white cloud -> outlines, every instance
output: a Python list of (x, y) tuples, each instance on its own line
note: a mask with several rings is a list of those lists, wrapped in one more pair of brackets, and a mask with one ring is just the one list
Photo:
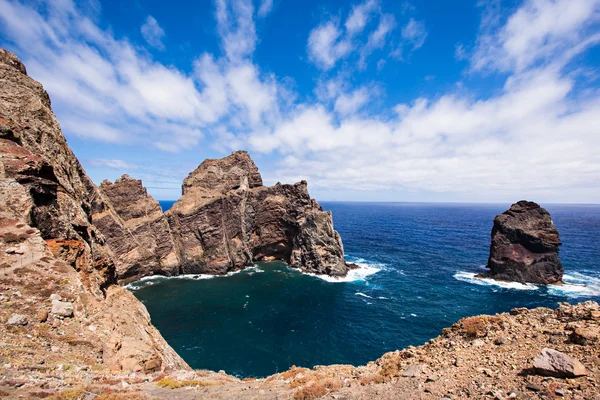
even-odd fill
[[(379, 1), (375, 0), (368, 0), (354, 6), (344, 24), (340, 24), (339, 18), (335, 17), (322, 23), (311, 31), (309, 35), (307, 49), (310, 60), (320, 68), (326, 71), (334, 67), (338, 61), (350, 56), (354, 53), (358, 55), (358, 65), (360, 69), (366, 69), (366, 58), (376, 50), (383, 48), (390, 33), (396, 27), (395, 17), (391, 14), (386, 14), (381, 11)], [(370, 21), (376, 19), (373, 17), (378, 17), (378, 23), (373, 30)]]
[[(476, 48), (471, 60), (473, 70), (487, 69), (505, 71), (522, 71), (538, 63), (553, 60), (557, 62), (564, 62), (561, 58), (561, 53), (568, 52), (581, 43), (587, 43), (586, 47), (600, 40), (597, 23), (600, 16), (600, 0), (526, 0), (522, 6), (508, 18), (507, 22), (498, 29), (491, 31), (485, 31), (478, 39)], [(487, 23), (493, 27), (502, 17), (500, 8), (492, 8), (486, 11)], [(573, 57), (567, 54), (567, 59)]]
[(161, 28), (155, 18), (151, 16), (148, 16), (144, 24), (142, 25), (141, 30), (142, 35), (148, 44), (160, 50), (164, 50), (164, 45), (162, 39), (165, 35), (165, 31)]
[(423, 46), (424, 43), (427, 36), (427, 33), (425, 28), (424, 23), (414, 20), (412, 17), (407, 24), (402, 30), (402, 38), (406, 41), (412, 45), (412, 50), (416, 50)]
[(339, 27), (339, 23), (333, 21), (329, 21), (310, 31), (308, 42), (308, 50), (310, 59), (322, 69), (327, 70), (333, 67), (338, 60), (348, 55), (352, 50), (352, 45), (350, 41), (344, 37)]
[(272, 10), (273, 6), (273, 0), (262, 0), (261, 4), (258, 11), (258, 16), (260, 17), (264, 17), (268, 15)]
[(354, 91), (350, 93), (340, 95), (335, 101), (334, 108), (335, 112), (342, 116), (346, 116), (355, 113), (361, 109), (368, 102), (370, 98), (369, 92), (365, 87), (354, 90)]
[[(564, 22), (565, 26), (552, 33), (552, 41), (534, 39), (541, 35), (525, 32), (521, 39), (514, 21), (526, 21), (529, 27), (542, 27), (559, 2), (536, 1), (537, 11), (530, 13), (533, 2), (526, 1), (494, 34), (493, 38), (500, 43), (513, 43), (504, 50), (504, 59), (495, 60), (493, 66), (502, 66), (508, 59), (514, 71), (506, 80), (503, 90), (487, 98), (477, 99), (464, 88), (431, 99), (423, 98), (395, 107), (396, 116), (392, 118), (366, 114), (354, 114), (370, 99), (361, 94), (360, 89), (348, 91), (346, 86), (337, 79), (321, 83), (319, 92), (321, 101), (336, 98), (332, 112), (323, 103), (299, 105), (295, 112), (272, 128), (249, 136), (249, 144), (255, 151), (276, 152), (284, 158), (279, 168), (270, 175), (274, 180), (307, 179), (315, 190), (396, 190), (441, 193), (460, 193), (460, 200), (512, 201), (525, 197), (547, 201), (600, 201), (596, 180), (600, 173), (600, 157), (596, 150), (600, 144), (595, 120), (600, 113), (600, 93), (593, 89), (580, 91), (575, 84), (578, 70), (568, 70), (568, 62), (581, 51), (596, 43), (594, 33), (582, 34), (595, 12), (588, 7), (586, 16), (576, 12)], [(403, 29), (403, 36), (413, 49), (422, 46), (426, 36), (423, 25), (413, 20)], [(584, 38), (583, 42), (566, 52), (558, 51), (573, 45), (574, 37)], [(497, 32), (513, 32), (509, 37)], [(480, 59), (475, 51), (474, 62)]]
[(370, 18), (372, 13), (377, 10), (379, 6), (378, 1), (372, 0), (368, 0), (365, 2), (360, 4), (353, 7), (352, 11), (349, 16), (345, 23), (345, 28), (349, 35), (353, 35), (362, 32), (367, 24)]
[(216, 0), (216, 17), (218, 24), (218, 30), (221, 37), (224, 50), (230, 61), (238, 61), (247, 57), (252, 54), (255, 48), (257, 39), (255, 26), (253, 18), (254, 8), (251, 1), (243, 0)]
[(464, 60), (468, 58), (467, 54), (467, 50), (465, 48), (463, 44), (459, 43), (458, 42), (455, 46), (455, 54), (454, 52), (455, 59), (460, 60), (458, 61)]
[(386, 39), (389, 34), (395, 27), (395, 19), (393, 15), (389, 14), (383, 14), (380, 19), (377, 29), (369, 34), (368, 40), (365, 46), (361, 48), (359, 63), (359, 67), (364, 68), (366, 67), (366, 59), (374, 50), (383, 48), (386, 42)]
[(136, 169), (137, 166), (124, 161), (119, 159), (91, 159), (93, 160), (88, 160), (88, 164), (95, 167), (105, 167), (113, 169), (123, 170), (130, 169)]

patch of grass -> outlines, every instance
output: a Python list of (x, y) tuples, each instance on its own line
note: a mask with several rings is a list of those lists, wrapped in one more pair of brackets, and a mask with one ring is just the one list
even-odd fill
[(305, 374), (309, 372), (310, 370), (306, 368), (299, 368), (295, 366), (292, 366), (291, 369), (280, 374), (280, 377), (285, 380), (292, 378), (296, 376), (300, 373)]
[(391, 355), (381, 360), (379, 373), (382, 377), (386, 378), (390, 378), (395, 376), (399, 376), (401, 374), (400, 365), (401, 358), (396, 355)]
[(364, 386), (371, 384), (385, 383), (385, 382), (389, 380), (389, 379), (384, 376), (380, 374), (366, 374), (368, 375), (363, 375), (360, 380), (360, 384)]
[(343, 383), (340, 379), (336, 378), (326, 378), (326, 379), (315, 381), (308, 384), (302, 387), (295, 392), (293, 398), (295, 400), (310, 400), (319, 398), (330, 392), (338, 390), (343, 387)]
[(180, 381), (171, 377), (165, 377), (157, 382), (158, 386), (165, 388), (175, 389), (183, 387), (189, 387), (200, 386), (202, 387), (213, 386), (222, 384), (222, 382), (211, 382), (196, 380), (184, 380)]
[(55, 394), (46, 398), (49, 400), (81, 400), (85, 398), (87, 394), (84, 388), (74, 388), (72, 389), (68, 389)]
[(487, 335), (491, 327), (496, 326), (500, 322), (500, 318), (496, 316), (475, 316), (473, 317), (469, 317), (462, 320), (461, 325), (462, 329), (468, 337), (483, 337)]

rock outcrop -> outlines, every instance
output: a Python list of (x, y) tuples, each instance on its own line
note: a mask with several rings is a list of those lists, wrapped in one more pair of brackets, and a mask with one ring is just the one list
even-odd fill
[(331, 213), (325, 212), (315, 200), (310, 198), (305, 181), (291, 185), (279, 183), (271, 187), (263, 186), (257, 167), (246, 152), (238, 151), (224, 158), (206, 160), (184, 180), (181, 199), (166, 213), (184, 273), (199, 273), (222, 274), (249, 264), (253, 261), (278, 259), (287, 262), (290, 266), (309, 272), (339, 276), (345, 275), (349, 267), (344, 260), (342, 243), (338, 233), (334, 230)]
[[(49, 96), (40, 84), (29, 77), (24, 66), (13, 53), (0, 49), (0, 264), (3, 268), (2, 290), (20, 294), (10, 300), (30, 322), (22, 346), (28, 348), (45, 344), (41, 360), (52, 360), (51, 347), (58, 348), (56, 356), (87, 361), (89, 368), (97, 363), (121, 371), (140, 371), (150, 360), (159, 360), (162, 370), (189, 368), (151, 324), (145, 307), (127, 290), (117, 285), (119, 259), (108, 240), (94, 223), (94, 218), (123, 231), (123, 237), (134, 236), (129, 229), (136, 223), (123, 220), (90, 179), (69, 147), (51, 108)], [(48, 296), (59, 293), (64, 302)], [(6, 361), (16, 355), (11, 353), (2, 355)], [(48, 315), (43, 322), (39, 322), (38, 315)]]
[(491, 271), (484, 276), (500, 280), (540, 284), (549, 284), (562, 282), (563, 268), (558, 256), (560, 241), (558, 232), (547, 210), (532, 202), (522, 201), (511, 205), (510, 209), (499, 215), (495, 218), (491, 236), (490, 254), (487, 266)]
[(176, 275), (179, 271), (179, 261), (175, 252), (173, 240), (167, 220), (158, 202), (148, 194), (141, 181), (132, 178), (125, 174), (114, 183), (105, 180), (100, 186), (100, 192), (104, 194), (124, 223), (124, 227), (118, 224), (110, 214), (104, 213), (93, 214), (93, 222), (104, 235), (110, 248), (116, 256), (116, 271), (117, 279), (121, 282), (147, 275), (160, 274), (169, 276)]

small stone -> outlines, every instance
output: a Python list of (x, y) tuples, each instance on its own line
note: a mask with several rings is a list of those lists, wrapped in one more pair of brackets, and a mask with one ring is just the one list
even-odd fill
[(144, 365), (143, 369), (144, 373), (149, 373), (154, 372), (159, 370), (162, 364), (162, 360), (154, 358), (156, 359), (152, 359), (145, 362)]
[(47, 310), (43, 309), (42, 309), (37, 312), (36, 317), (37, 321), (41, 323), (46, 322), (49, 314)]
[(540, 385), (532, 383), (528, 383), (530, 384), (527, 384), (526, 389), (536, 392), (540, 392), (544, 390), (544, 387)]
[(421, 366), (417, 364), (414, 364), (409, 366), (402, 376), (407, 377), (416, 378), (420, 376), (421, 370)]
[(544, 348), (539, 356), (537, 356), (534, 361), (534, 367), (539, 374), (545, 376), (552, 376), (562, 378), (583, 376), (587, 375), (586, 369), (580, 361), (561, 352), (548, 348)]
[(73, 303), (69, 302), (64, 302), (57, 300), (53, 300), (52, 305), (52, 311), (51, 311), (54, 316), (61, 317), (72, 317), (73, 315)]
[(477, 339), (473, 341), (472, 346), (475, 347), (480, 347), (484, 345), (485, 345), (485, 343), (484, 341), (480, 339)]
[(503, 336), (499, 336), (501, 337), (496, 338), (494, 342), (495, 345), (502, 345), (508, 343), (509, 339)]
[(9, 320), (5, 323), (10, 326), (24, 326), (28, 324), (28, 322), (27, 317), (21, 314), (14, 314), (8, 319)]
[(433, 374), (427, 377), (426, 382), (434, 382), (440, 379), (441, 378), (437, 375)]
[(62, 297), (58, 294), (51, 294), (50, 296), (50, 300), (53, 301), (55, 300), (60, 301), (62, 300)]
[(600, 311), (595, 310), (590, 312), (590, 317), (591, 319), (600, 320)]
[(578, 327), (571, 333), (570, 338), (571, 342), (581, 345), (591, 345), (597, 343), (600, 339), (600, 332), (590, 329), (586, 328)]
[(557, 396), (564, 397), (565, 395), (565, 390), (561, 388), (559, 388), (554, 391)]

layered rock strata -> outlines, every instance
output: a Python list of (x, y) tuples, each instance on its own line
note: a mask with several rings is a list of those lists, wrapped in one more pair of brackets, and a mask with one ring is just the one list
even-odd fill
[(110, 248), (116, 256), (116, 275), (121, 282), (147, 275), (160, 274), (169, 276), (179, 274), (179, 260), (176, 254), (173, 241), (167, 220), (158, 202), (148, 194), (141, 181), (132, 178), (124, 174), (120, 179), (112, 183), (106, 179), (100, 186), (100, 190), (109, 200), (116, 213), (120, 216), (124, 224), (119, 226), (109, 213), (97, 213), (93, 215), (93, 222), (104, 235)]
[(13, 288), (16, 297), (8, 302), (18, 303), (21, 296), (28, 299), (21, 307), (32, 322), (38, 315), (48, 315), (58, 294), (74, 307), (70, 313), (50, 313), (49, 324), (26, 336), (34, 343), (42, 341), (61, 350), (66, 342), (59, 346), (60, 338), (69, 333), (69, 350), (94, 363), (100, 363), (115, 370), (130, 371), (142, 370), (149, 361), (159, 369), (188, 368), (187, 364), (176, 354), (152, 325), (144, 306), (124, 288), (115, 285), (119, 278), (116, 271), (119, 261), (112, 247), (94, 221), (100, 214), (105, 222), (124, 232), (122, 237), (131, 236), (131, 221), (124, 221), (89, 178), (67, 144), (51, 108), (50, 100), (42, 85), (27, 76), (25, 67), (13, 53), (0, 49), (0, 263), (3, 267), (3, 288)]
[(322, 207), (309, 195), (305, 181), (291, 185), (279, 183), (271, 187), (263, 186), (257, 167), (246, 152), (239, 151), (219, 160), (206, 160), (184, 180), (182, 187), (182, 197), (166, 214), (179, 256), (182, 272), (220, 274), (249, 264), (254, 261), (276, 259), (285, 261), (291, 266), (309, 272), (339, 276), (345, 275), (349, 267), (344, 261), (342, 244), (339, 234), (334, 230), (331, 213), (323, 211)]
[(526, 283), (545, 284), (560, 283), (563, 276), (563, 266), (558, 256), (560, 243), (559, 234), (547, 210), (532, 202), (520, 201), (512, 205), (507, 211), (495, 217), (491, 237), (490, 255), (487, 266), (490, 270), (486, 277), (502, 280)]

